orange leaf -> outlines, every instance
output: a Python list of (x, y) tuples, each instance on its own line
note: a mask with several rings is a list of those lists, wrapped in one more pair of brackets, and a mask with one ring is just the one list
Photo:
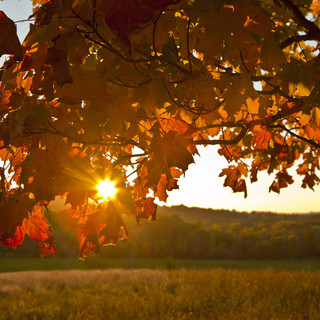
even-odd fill
[(13, 237), (6, 236), (2, 234), (0, 234), (0, 245), (6, 245), (15, 249), (23, 242), (25, 234), (24, 228), (21, 226), (17, 226), (16, 230), (13, 236)]
[(288, 187), (288, 185), (293, 183), (294, 181), (291, 175), (288, 174), (286, 169), (282, 169), (282, 171), (278, 172), (275, 179), (269, 188), (269, 192), (272, 191), (277, 192), (275, 193), (280, 193), (280, 189)]
[(184, 121), (179, 119), (173, 118), (168, 119), (160, 118), (159, 117), (159, 122), (163, 130), (167, 133), (171, 131), (174, 131), (178, 133), (179, 135), (187, 133), (188, 129), (190, 132), (194, 131), (193, 127)]
[(173, 167), (170, 168), (171, 177), (174, 179), (178, 179), (183, 173), (180, 169)]
[(31, 215), (29, 215), (29, 218), (24, 219), (23, 224), (25, 231), (32, 240), (40, 242), (40, 255), (45, 256), (48, 254), (55, 254), (55, 246), (52, 233), (51, 231), (51, 227), (48, 222), (44, 215), (44, 206), (36, 204), (33, 208)]
[(269, 142), (271, 138), (271, 132), (268, 131), (266, 126), (255, 125), (253, 129), (254, 137), (252, 141), (253, 145), (256, 149), (261, 149), (259, 150), (267, 149), (268, 147)]
[(164, 201), (165, 202), (168, 196), (166, 191), (167, 185), (167, 178), (165, 174), (162, 174), (160, 180), (158, 181), (157, 188), (157, 195), (160, 201)]
[(237, 166), (239, 167), (232, 165), (227, 168), (223, 169), (219, 175), (219, 177), (226, 176), (224, 183), (224, 186), (232, 188), (233, 192), (244, 192), (244, 196), (246, 199), (247, 195), (247, 192), (246, 183), (244, 179), (240, 179), (243, 174), (247, 175), (247, 171), (245, 167), (244, 169), (243, 163)]
[(137, 206), (136, 213), (136, 218), (138, 223), (139, 223), (141, 218), (149, 219), (154, 220), (156, 219), (157, 204), (154, 203), (154, 199), (150, 197), (146, 198), (141, 201), (139, 201)]
[(89, 212), (84, 211), (86, 215), (79, 216), (78, 225), (78, 237), (80, 252), (80, 258), (81, 258), (92, 253), (99, 253), (101, 244), (114, 243), (127, 235), (123, 220), (113, 203), (111, 202), (97, 206), (94, 204), (90, 204)]

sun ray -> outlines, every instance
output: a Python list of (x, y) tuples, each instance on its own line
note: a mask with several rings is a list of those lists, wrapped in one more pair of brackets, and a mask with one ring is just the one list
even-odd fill
[(98, 197), (104, 198), (103, 199), (103, 200), (112, 199), (114, 198), (117, 192), (117, 189), (115, 185), (115, 182), (108, 180), (110, 179), (106, 179), (103, 181), (101, 180), (96, 187), (96, 188), (98, 191)]

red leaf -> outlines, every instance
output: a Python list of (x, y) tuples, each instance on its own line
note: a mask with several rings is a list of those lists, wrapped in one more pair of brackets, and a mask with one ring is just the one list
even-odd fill
[(286, 169), (282, 169), (282, 171), (278, 172), (275, 179), (269, 188), (269, 192), (272, 191), (277, 192), (275, 193), (280, 193), (280, 189), (288, 187), (288, 185), (293, 183), (294, 181), (291, 175), (288, 174)]
[(3, 11), (0, 11), (0, 57), (4, 54), (10, 54), (16, 55), (17, 59), (22, 60), (23, 57), (22, 48), (16, 32), (16, 27), (14, 23), (11, 19), (7, 17)]
[(176, 136), (175, 138), (172, 131), (165, 135), (162, 141), (162, 145), (163, 153), (166, 155), (168, 167), (176, 167), (180, 168), (184, 171), (186, 171), (190, 163), (193, 163), (194, 161), (192, 154), (188, 150), (189, 143), (185, 139), (183, 136)]
[(259, 150), (267, 149), (268, 147), (269, 142), (271, 138), (271, 132), (268, 131), (266, 126), (255, 125), (253, 129), (254, 137), (252, 141), (253, 144), (256, 149), (261, 149)]
[(139, 205), (137, 205), (136, 214), (136, 218), (138, 223), (139, 223), (141, 218), (150, 219), (154, 221), (156, 218), (157, 204), (154, 203), (154, 199), (150, 197), (147, 198), (140, 201), (139, 200)]
[(13, 236), (14, 237), (6, 237), (1, 234), (0, 235), (0, 245), (6, 245), (15, 249), (23, 242), (25, 234), (24, 228), (21, 226), (17, 226), (16, 230)]
[[(32, 209), (34, 202), (25, 195), (20, 195), (18, 194), (14, 194), (7, 199), (2, 199), (0, 206), (0, 242), (4, 242), (9, 245), (12, 243), (15, 245), (16, 240), (11, 242), (14, 238), (18, 236), (17, 232), (17, 228), (22, 226), (24, 219), (28, 216), (28, 212)], [(6, 240), (10, 238), (11, 240)]]
[(28, 53), (26, 53), (23, 60), (21, 68), (22, 71), (29, 71), (31, 69), (33, 62), (33, 60), (30, 54)]
[(109, 203), (96, 206), (95, 203), (88, 205), (88, 210), (84, 211), (84, 215), (80, 216), (78, 220), (78, 237), (80, 253), (80, 258), (82, 258), (93, 253), (98, 253), (102, 244), (113, 243), (127, 236), (127, 231), (124, 225), (123, 219), (111, 201)]
[(273, 181), (273, 183), (271, 184), (269, 188), (269, 192), (274, 191), (272, 192), (280, 193), (280, 189), (279, 184), (277, 181)]
[(240, 179), (244, 172), (243, 168), (243, 164), (239, 164), (237, 168), (233, 165), (232, 165), (225, 169), (222, 169), (222, 171), (219, 175), (219, 177), (226, 176), (224, 183), (225, 188), (226, 187), (228, 186), (232, 188), (233, 192), (244, 192), (244, 196), (246, 199), (247, 195), (247, 192), (246, 183), (244, 179)]
[(59, 86), (63, 86), (65, 84), (74, 82), (73, 81), (73, 80), (70, 73), (68, 60), (67, 55), (64, 50), (58, 49), (54, 48), (56, 47), (52, 47), (47, 50), (47, 54), (45, 59), (45, 63), (51, 66), (51, 72), (49, 76), (48, 74), (48, 79), (50, 78), (52, 80), (56, 81)]
[(309, 174), (311, 173), (306, 172), (305, 175), (305, 176), (302, 182), (302, 187), (305, 188), (308, 186), (310, 189), (314, 190), (313, 187), (317, 184), (319, 184), (320, 180), (318, 176), (314, 173)]
[(23, 224), (25, 231), (32, 240), (40, 242), (40, 246), (41, 250), (40, 255), (44, 256), (48, 254), (55, 254), (55, 247), (53, 237), (51, 230), (51, 227), (48, 222), (44, 215), (44, 206), (36, 204), (33, 208), (32, 212), (27, 219), (24, 219)]
[(128, 45), (130, 44), (128, 36), (132, 31), (136, 30), (145, 24), (151, 21), (157, 12), (165, 9), (168, 5), (177, 3), (181, 0), (143, 0), (145, 1), (137, 0), (111, 0), (107, 1), (104, 1), (100, 8), (103, 13), (105, 17), (105, 22), (110, 28), (118, 32), (119, 39)]
[(175, 189), (179, 189), (179, 187), (177, 183), (178, 181), (175, 179), (169, 179), (169, 184), (168, 182), (167, 190), (170, 191)]

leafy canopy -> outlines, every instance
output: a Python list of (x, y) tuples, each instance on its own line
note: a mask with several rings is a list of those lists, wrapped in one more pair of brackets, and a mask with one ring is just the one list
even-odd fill
[[(14, 22), (0, 12), (0, 54), (11, 55), (1, 68), (0, 147), (1, 168), (0, 243), (14, 247), (20, 245), (26, 233), (33, 239), (40, 242), (42, 255), (55, 253), (51, 228), (44, 214), (45, 209), (56, 196), (65, 197), (66, 204), (70, 204), (69, 223), (78, 233), (80, 257), (98, 251), (102, 244), (113, 242), (128, 235), (122, 219), (122, 213), (135, 215), (138, 221), (142, 218), (155, 219), (156, 209), (155, 198), (166, 202), (168, 191), (178, 188), (177, 181), (193, 161), (198, 145), (220, 145), (219, 154), (227, 159), (230, 165), (219, 174), (225, 177), (224, 185), (247, 196), (246, 182), (257, 182), (259, 171), (265, 170), (275, 177), (269, 191), (279, 192), (294, 181), (286, 170), (297, 163), (297, 173), (303, 177), (302, 188), (312, 188), (320, 182), (315, 170), (319, 169), (320, 127), (320, 63), (318, 45), (320, 38), (320, 1), (302, 0), (108, 0), (33, 0), (34, 12), (30, 18), (30, 32), (20, 45)], [(118, 190), (114, 198), (98, 202), (96, 184), (108, 178)]]

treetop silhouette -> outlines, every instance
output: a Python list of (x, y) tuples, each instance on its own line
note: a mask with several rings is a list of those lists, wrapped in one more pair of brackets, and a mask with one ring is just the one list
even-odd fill
[[(177, 181), (191, 163), (199, 145), (220, 145), (219, 154), (227, 159), (230, 165), (219, 174), (225, 177), (224, 185), (247, 196), (246, 182), (257, 182), (259, 170), (275, 176), (269, 191), (278, 192), (294, 182), (287, 170), (297, 164), (297, 174), (303, 177), (302, 188), (312, 188), (320, 181), (315, 171), (319, 168), (320, 126), (319, 27), (320, 1), (303, 0), (108, 0), (33, 0), (34, 12), (29, 18), (31, 29), (21, 45), (17, 36), (15, 23), (0, 11), (0, 54), (10, 54), (0, 71), (1, 86), (0, 125), (1, 190), (0, 209), (0, 243), (16, 248), (21, 244), (26, 233), (32, 239), (40, 242), (42, 256), (55, 253), (52, 231), (44, 211), (56, 196), (65, 197), (66, 204), (70, 204), (70, 225), (78, 233), (80, 257), (98, 251), (101, 244), (112, 243), (128, 235), (121, 214), (135, 215), (138, 222), (141, 218), (156, 219), (155, 198), (166, 202), (168, 191), (178, 188)], [(97, 184), (107, 178), (117, 189), (114, 198), (102, 201), (97, 194)]]

